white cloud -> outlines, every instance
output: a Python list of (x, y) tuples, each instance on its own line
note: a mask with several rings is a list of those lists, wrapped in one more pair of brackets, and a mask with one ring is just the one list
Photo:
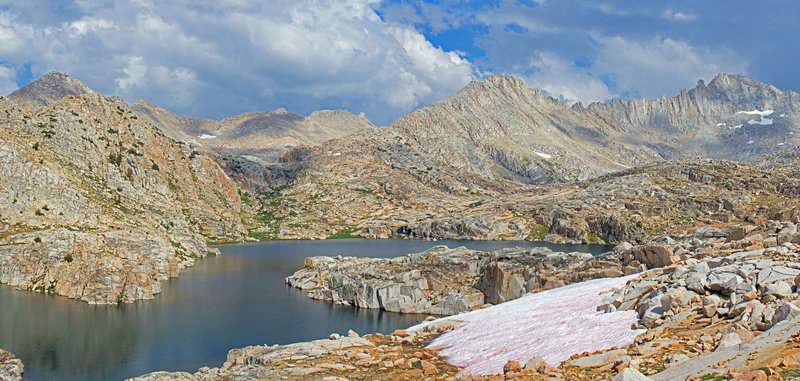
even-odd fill
[(538, 69), (535, 73), (528, 75), (519, 75), (531, 86), (535, 88), (541, 88), (551, 95), (557, 97), (570, 104), (580, 101), (585, 104), (597, 101), (605, 101), (616, 96), (601, 80), (595, 78), (584, 69), (576, 67), (570, 62), (551, 53), (540, 52), (530, 61), (530, 66)]
[(16, 29), (19, 27), (14, 20), (14, 18), (9, 12), (0, 13), (0, 55), (7, 57), (18, 54), (19, 51), (23, 48), (24, 44), (23, 37), (19, 35), (18, 31)]
[(18, 87), (16, 83), (16, 74), (14, 69), (4, 66), (0, 65), (0, 94), (7, 95), (17, 89)]
[(657, 97), (663, 94), (673, 95), (678, 87), (693, 87), (697, 79), (709, 79), (720, 72), (741, 73), (746, 71), (747, 62), (735, 58), (732, 54), (725, 51), (713, 51), (694, 47), (688, 43), (667, 38), (656, 37), (644, 42), (629, 40), (619, 36), (613, 37), (596, 37), (601, 46), (594, 67), (597, 71), (613, 77), (619, 90), (625, 90), (637, 92), (646, 97)]
[(662, 17), (669, 20), (687, 22), (696, 20), (697, 16), (695, 14), (687, 13), (683, 13), (683, 12), (670, 9), (665, 9), (662, 14)]
[(49, 24), (39, 24), (44, 20), (59, 17), (35, 18), (28, 12), (17, 12), (15, 17), (0, 14), (0, 54), (11, 64), (31, 63), (33, 75), (40, 75), (52, 70), (64, 71), (101, 92), (121, 95), (130, 101), (142, 98), (179, 113), (222, 117), (246, 110), (257, 111), (285, 106), (294, 112), (309, 112), (315, 108), (336, 108), (350, 104), (354, 112), (366, 111), (369, 116), (382, 122), (454, 92), (476, 77), (474, 65), (457, 54), (435, 47), (420, 33), (410, 27), (381, 20), (373, 8), (380, 6), (381, 0), (312, 1), (280, 0), (253, 2), (233, 0), (198, 5), (193, 2), (155, 2), (148, 0), (123, 0), (100, 4), (84, 1), (75, 2), (81, 14)]
[(122, 69), (124, 76), (116, 78), (117, 88), (123, 91), (127, 91), (143, 84), (148, 68), (143, 62), (142, 57), (134, 56), (124, 58), (128, 63), (126, 67)]
[(100, 31), (100, 30), (113, 28), (114, 26), (113, 22), (105, 19), (83, 18), (83, 19), (72, 22), (63, 27), (69, 37), (73, 39), (77, 39), (87, 35), (90, 32)]
[(114, 80), (121, 95), (131, 98), (144, 91), (157, 92), (170, 92), (176, 105), (188, 105), (193, 99), (192, 92), (201, 85), (193, 71), (182, 67), (172, 69), (162, 65), (150, 66), (145, 64), (142, 57), (133, 56), (129, 57), (121, 57), (122, 61), (127, 61), (127, 66), (122, 69), (122, 75)]

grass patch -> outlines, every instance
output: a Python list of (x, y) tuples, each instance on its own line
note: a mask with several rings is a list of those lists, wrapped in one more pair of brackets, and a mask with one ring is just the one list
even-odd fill
[(788, 377), (800, 377), (800, 368), (794, 368), (790, 369), (786, 369), (782, 370), (779, 372), (781, 376)]
[(600, 242), (604, 244), (607, 244), (606, 240), (601, 237), (595, 233), (591, 231), (587, 231), (587, 241), (590, 243), (595, 243)]
[(359, 227), (354, 227), (346, 227), (331, 234), (326, 237), (329, 239), (336, 239), (355, 238), (359, 238), (361, 236), (353, 234), (361, 229), (357, 228)]
[(700, 379), (704, 381), (715, 381), (728, 380), (731, 378), (723, 375), (713, 374), (707, 374), (701, 376)]
[(539, 224), (535, 224), (530, 227), (529, 234), (525, 240), (532, 241), (543, 241), (548, 233), (549, 231), (549, 227), (544, 225)]

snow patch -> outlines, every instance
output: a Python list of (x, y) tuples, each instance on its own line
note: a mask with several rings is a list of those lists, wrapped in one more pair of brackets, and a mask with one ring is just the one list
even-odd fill
[(739, 111), (738, 113), (742, 114), (753, 115), (764, 116), (768, 116), (774, 113), (774, 110), (767, 110), (763, 111), (755, 110), (753, 111)]
[(744, 125), (740, 124), (738, 125), (729, 127), (729, 129), (738, 129), (742, 127)]
[(784, 117), (787, 115), (784, 113), (782, 113), (778, 116), (780, 117)]
[(218, 137), (214, 135), (202, 134), (198, 136), (198, 138), (203, 139), (214, 139)]
[(552, 157), (553, 156), (545, 153), (542, 153), (534, 151), (535, 154), (545, 159), (551, 159)]
[(726, 125), (726, 123), (722, 122), (724, 123), (718, 123), (717, 126), (720, 127), (725, 127)]
[(764, 117), (762, 116), (760, 121), (750, 120), (749, 119), (748, 124), (752, 125), (756, 124), (761, 125), (772, 125), (773, 123), (773, 119)]
[(746, 143), (748, 144), (752, 144), (756, 141), (753, 140), (750, 140)]
[(334, 152), (332, 156), (340, 156), (341, 154), (341, 152), (336, 152), (335, 154)]
[(779, 143), (778, 142), (777, 146), (782, 146), (786, 144), (783, 142)]
[(757, 124), (760, 125), (772, 125), (774, 120), (766, 117), (774, 113), (774, 110), (767, 110), (763, 111), (756, 110), (752, 111), (739, 111), (738, 114), (755, 115), (760, 116), (760, 121), (750, 120), (747, 123), (751, 125)]
[[(487, 308), (455, 315), (447, 318), (466, 322), (464, 326), (438, 337), (429, 346), (440, 349), (439, 353), (447, 358), (449, 363), (463, 368), (462, 373), (469, 372), (482, 375), (501, 373), (507, 360), (515, 360), (523, 364), (534, 356), (540, 356), (551, 366), (557, 366), (574, 354), (630, 345), (636, 336), (645, 330), (630, 330), (631, 325), (637, 321), (637, 313), (633, 311), (621, 311), (605, 314), (596, 310), (609, 290), (623, 286), (637, 274), (625, 277), (597, 279), (524, 296), (518, 299)], [(431, 322), (426, 322), (409, 328), (410, 332), (419, 330)]]

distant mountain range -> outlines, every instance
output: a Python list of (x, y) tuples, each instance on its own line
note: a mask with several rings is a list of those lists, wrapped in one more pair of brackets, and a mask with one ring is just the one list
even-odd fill
[[(678, 231), (686, 226), (755, 222), (782, 211), (800, 191), (796, 181), (800, 159), (800, 95), (742, 76), (721, 74), (671, 98), (568, 105), (531, 88), (515, 77), (496, 75), (471, 84), (441, 101), (405, 115), (388, 126), (376, 126), (363, 116), (343, 111), (317, 111), (306, 117), (282, 111), (243, 114), (218, 121), (180, 116), (141, 100), (130, 106), (118, 97), (106, 97), (63, 73), (51, 73), (0, 99), (0, 258), (0, 283), (104, 304), (148, 298), (160, 290), (160, 282), (209, 252), (206, 243), (250, 239), (345, 237), (349, 236), (484, 239), (543, 239), (560, 242), (635, 242), (658, 232)], [(753, 164), (693, 158), (688, 156), (747, 161)]]
[[(348, 136), (348, 147), (385, 162), (423, 168), (432, 166), (450, 168), (459, 173), (530, 184), (577, 181), (655, 161), (690, 156), (745, 161), (770, 152), (795, 147), (800, 141), (800, 94), (779, 89), (744, 76), (719, 74), (707, 85), (701, 80), (695, 88), (670, 98), (632, 100), (569, 106), (530, 87), (515, 77), (496, 75), (474, 83), (441, 101), (403, 116), (387, 127), (377, 128), (362, 115), (357, 116), (345, 111), (317, 111), (306, 117), (289, 113), (282, 109), (270, 112), (241, 114), (218, 121), (179, 116), (144, 101), (137, 102), (130, 107), (141, 120), (151, 123), (172, 138), (190, 143), (201, 149), (216, 152), (230, 159), (256, 163), (253, 170), (287, 172), (286, 165), (279, 165), (281, 155), (297, 147), (324, 147), (327, 142), (333, 148), (343, 143), (328, 141)], [(8, 99), (31, 106), (43, 106), (65, 96), (92, 93), (86, 85), (61, 73), (50, 73), (9, 95)], [(397, 134), (407, 140), (412, 157), (404, 157), (405, 153), (369, 149), (372, 140)], [(272, 176), (273, 180), (258, 182), (254, 186), (269, 187), (293, 180), (284, 176)], [(321, 148), (317, 154), (323, 160), (327, 149)], [(310, 163), (316, 160), (312, 154), (305, 159)]]

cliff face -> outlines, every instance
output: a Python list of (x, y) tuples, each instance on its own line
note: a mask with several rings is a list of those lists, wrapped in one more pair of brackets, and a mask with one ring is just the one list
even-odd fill
[(392, 125), (412, 136), (420, 145), (425, 154), (471, 172), (499, 179), (505, 178), (528, 183), (566, 182), (587, 179), (598, 175), (660, 159), (655, 152), (637, 145), (625, 144), (611, 124), (569, 108), (563, 103), (528, 87), (524, 82), (513, 77), (496, 75), (479, 82), (474, 82), (455, 94), (439, 102), (416, 111), (395, 121)]
[(719, 74), (707, 85), (701, 80), (695, 88), (688, 91), (682, 89), (677, 97), (652, 100), (645, 99), (592, 104), (582, 111), (586, 115), (614, 125), (623, 132), (626, 141), (650, 147), (666, 158), (672, 158), (694, 155), (733, 160), (749, 160), (759, 155), (796, 146), (800, 135), (800, 94), (792, 91), (783, 91), (745, 76)]
[(218, 121), (207, 119), (178, 116), (166, 110), (143, 101), (138, 101), (131, 107), (137, 116), (143, 120), (156, 126), (170, 137), (192, 144), (196, 149), (210, 153), (232, 178), (247, 190), (264, 190), (291, 182), (290, 171), (278, 162), (278, 158), (289, 149), (302, 146), (309, 147), (316, 146), (328, 140), (342, 137), (374, 125), (362, 115), (358, 116), (346, 111), (338, 110), (315, 111), (307, 117), (287, 112), (283, 109), (269, 112), (253, 113), (245, 113)]
[[(55, 293), (95, 303), (114, 303), (151, 297), (160, 290), (159, 282), (208, 253), (204, 237), (210, 240), (240, 239), (243, 231), (239, 215), (241, 207), (236, 185), (211, 158), (167, 137), (150, 125), (139, 120), (122, 99), (105, 97), (90, 90), (43, 104), (35, 100), (50, 100), (63, 92), (58, 89), (83, 88), (65, 75), (48, 75), (15, 93), (13, 100), (0, 100), (0, 180), (0, 281), (26, 289)], [(62, 78), (63, 85), (52, 84), (53, 78)]]
[[(678, 197), (680, 212), (647, 208), (647, 214), (637, 212), (644, 200), (657, 194), (660, 202), (675, 196), (652, 185), (666, 175), (677, 186), (689, 186), (693, 180), (659, 170), (653, 175), (640, 172), (697, 164), (692, 160), (647, 167), (668, 158), (693, 155), (751, 159), (758, 152), (789, 147), (794, 142), (797, 93), (784, 92), (746, 77), (720, 75), (713, 82), (671, 98), (569, 107), (530, 88), (513, 77), (495, 76), (473, 83), (451, 97), (402, 117), (389, 127), (371, 127), (315, 147), (290, 149), (278, 161), (288, 172), (287, 186), (260, 207), (266, 223), (261, 232), (284, 238), (322, 237), (356, 231), (371, 237), (410, 236), (432, 238), (517, 239), (534, 237), (573, 242), (597, 242), (600, 237), (611, 242), (642, 239), (650, 216), (697, 218), (693, 208), (712, 214), (737, 209), (735, 196), (719, 198), (705, 206), (688, 199), (692, 191)], [(699, 163), (717, 178), (762, 176), (748, 165)], [(621, 197), (632, 197), (617, 213), (602, 211)], [(775, 191), (776, 182), (761, 190), (747, 189), (749, 195)], [(730, 222), (741, 217), (719, 215)], [(591, 189), (611, 187), (596, 195)], [(611, 173), (623, 173), (620, 177), (602, 177)]]

